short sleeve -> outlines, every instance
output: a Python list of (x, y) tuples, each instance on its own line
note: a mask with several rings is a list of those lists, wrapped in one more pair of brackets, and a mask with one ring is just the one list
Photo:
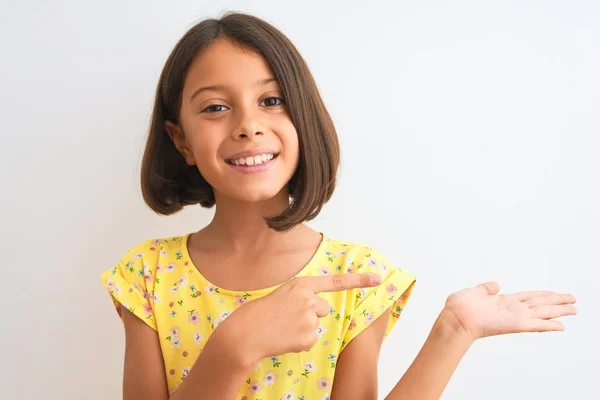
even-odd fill
[(389, 309), (391, 310), (385, 334), (386, 338), (395, 325), (399, 318), (410, 296), (416, 281), (415, 277), (407, 271), (396, 267), (384, 256), (374, 249), (364, 248), (352, 261), (348, 272), (357, 273), (372, 273), (380, 275), (383, 282), (377, 287), (354, 290), (354, 305), (342, 343), (341, 349), (345, 348), (349, 342), (357, 336)]
[(129, 250), (118, 264), (102, 273), (101, 276), (101, 281), (104, 287), (110, 292), (115, 309), (122, 319), (122, 307), (124, 307), (143, 321), (154, 330), (157, 330), (153, 309), (154, 301), (154, 278), (156, 269), (156, 265), (152, 266), (149, 260), (153, 258), (149, 254), (149, 246), (145, 244), (141, 244)]

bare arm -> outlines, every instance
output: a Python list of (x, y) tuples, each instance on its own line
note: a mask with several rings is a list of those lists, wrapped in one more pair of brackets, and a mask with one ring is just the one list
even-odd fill
[(332, 400), (343, 399), (350, 399), (373, 400), (377, 399), (378, 391), (377, 365), (380, 351), (383, 341), (389, 318), (390, 311), (389, 309), (383, 314), (366, 329), (350, 342), (341, 353), (337, 362), (331, 398)]
[(428, 338), (416, 358), (403, 376), (390, 393), (386, 396), (385, 400), (411, 400), (417, 398), (421, 400), (436, 400), (440, 398), (448, 382), (462, 358), (472, 343), (466, 336), (458, 334), (445, 319), (443, 313), (435, 323)]
[(130, 400), (143, 398), (149, 400), (163, 400), (168, 398), (168, 394), (163, 361), (157, 333), (124, 307), (121, 307), (125, 329), (125, 354), (123, 384), (123, 400)]
[[(233, 399), (238, 393), (241, 386), (246, 378), (251, 372), (252, 366), (236, 356), (241, 354), (231, 347), (232, 340), (227, 337), (227, 331), (217, 329), (210, 337), (205, 347), (196, 361), (191, 371), (170, 400), (205, 399)], [(165, 400), (169, 398), (168, 393), (163, 360), (158, 337), (156, 332), (137, 317), (123, 308), (123, 316), (126, 334), (126, 344), (123, 389), (123, 400), (130, 400), (144, 399), (149, 400)]]
[[(464, 335), (457, 334), (450, 323), (446, 323), (445, 314), (442, 314), (435, 323), (429, 337), (417, 357), (402, 378), (388, 395), (385, 400), (436, 400), (440, 398), (448, 382), (471, 343)], [(337, 364), (332, 394), (332, 400), (354, 398), (364, 400), (376, 400), (378, 395), (377, 363), (389, 316), (389, 309), (368, 328), (354, 339), (341, 353)]]

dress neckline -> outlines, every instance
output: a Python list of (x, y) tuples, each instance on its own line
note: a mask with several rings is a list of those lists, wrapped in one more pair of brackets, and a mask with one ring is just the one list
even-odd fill
[[(183, 236), (181, 245), (184, 261), (188, 262), (191, 269), (190, 274), (194, 275), (202, 281), (204, 286), (209, 288), (217, 293), (231, 296), (250, 297), (259, 297), (262, 295), (268, 294), (287, 282), (287, 281), (269, 287), (246, 291), (238, 290), (232, 290), (220, 287), (211, 282), (201, 273), (192, 260), (188, 248), (189, 239), (193, 233), (191, 232)], [(296, 277), (307, 276), (312, 270), (315, 263), (319, 256), (324, 253), (325, 246), (330, 240), (324, 233), (320, 232), (322, 238), (317, 248), (309, 260), (299, 272), (288, 280), (288, 281)]]

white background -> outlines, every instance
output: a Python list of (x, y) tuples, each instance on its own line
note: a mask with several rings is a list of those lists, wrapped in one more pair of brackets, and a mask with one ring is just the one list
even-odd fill
[(579, 316), (566, 320), (567, 331), (559, 334), (527, 334), (487, 339), (473, 345), (448, 386), (443, 399), (598, 399), (599, 319), (598, 289), (600, 259), (600, 6), (594, 1), (499, 1), (495, 2), (371, 1), (352, 4), (347, 2), (198, 1), (2, 2), (0, 9), (1, 211), (2, 330), (1, 396), (7, 399), (120, 399), (123, 350), (123, 330), (98, 275), (118, 261), (128, 248), (145, 239), (196, 231), (209, 221), (212, 212), (196, 207), (166, 219), (156, 216), (142, 203), (138, 174), (154, 90), (162, 66), (173, 45), (195, 22), (231, 9), (250, 12), (272, 22), (291, 38), (308, 61), (338, 129), (344, 155), (338, 192), (313, 226), (333, 237), (373, 245), (420, 280), (403, 317), (385, 344), (380, 362), (381, 399), (391, 389), (416, 355), (448, 293), (490, 279), (497, 279), (506, 292), (541, 288), (573, 292), (578, 298)]

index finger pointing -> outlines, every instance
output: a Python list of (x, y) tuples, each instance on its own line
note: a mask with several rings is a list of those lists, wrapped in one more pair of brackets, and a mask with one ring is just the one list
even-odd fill
[(316, 293), (327, 292), (331, 292), (347, 290), (358, 288), (374, 287), (381, 283), (381, 277), (376, 274), (361, 273), (363, 274), (346, 273), (346, 274), (311, 277), (303, 277), (304, 281), (302, 285), (311, 289)]

